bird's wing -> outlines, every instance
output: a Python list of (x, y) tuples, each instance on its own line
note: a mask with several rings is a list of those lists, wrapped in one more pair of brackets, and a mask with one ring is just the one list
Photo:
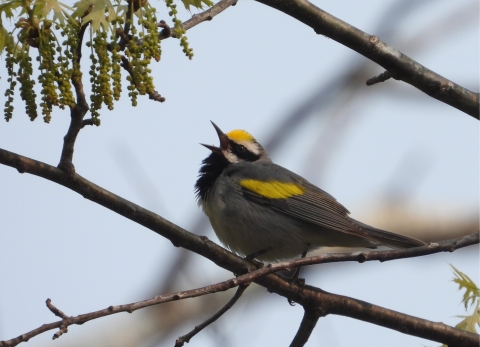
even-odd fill
[[(299, 176), (283, 168), (281, 174), (269, 173), (270, 179), (252, 178), (252, 174), (238, 180), (243, 196), (247, 199), (292, 217), (315, 225), (366, 239), (374, 243), (403, 248), (424, 245), (422, 241), (372, 227), (348, 217), (349, 211), (332, 196)], [(263, 176), (254, 174), (253, 176)]]
[(273, 181), (265, 181), (250, 179), (246, 179), (239, 182), (242, 189), (243, 196), (251, 201), (273, 209), (294, 218), (326, 228), (358, 236), (362, 236), (375, 242), (376, 240), (365, 235), (360, 235), (356, 231), (360, 229), (348, 218), (348, 210), (327, 193), (307, 182), (301, 183)]

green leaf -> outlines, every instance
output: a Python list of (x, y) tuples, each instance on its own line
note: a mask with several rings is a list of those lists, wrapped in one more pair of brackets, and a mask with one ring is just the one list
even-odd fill
[(53, 11), (53, 19), (52, 17), (53, 22), (57, 22), (61, 24), (65, 24), (65, 17), (69, 15), (65, 10), (73, 11), (73, 9), (65, 4), (56, 0), (36, 0), (34, 3), (34, 14), (41, 18), (46, 18)]
[(3, 51), (7, 43), (12, 40), (12, 36), (6, 29), (3, 25), (3, 15), (8, 19), (12, 19), (14, 16), (14, 12), (17, 8), (22, 7), (22, 1), (18, 0), (8, 1), (2, 0), (0, 3), (0, 55)]
[(23, 6), (22, 1), (20, 0), (16, 0), (8, 1), (2, 0), (0, 4), (0, 25), (2, 22), (2, 17), (4, 13), (7, 19), (12, 19), (14, 16), (13, 10), (15, 10), (18, 8)]
[(463, 295), (462, 302), (467, 310), (469, 306), (473, 306), (477, 301), (480, 297), (480, 290), (477, 286), (467, 275), (460, 271), (450, 264), (454, 272), (455, 278), (452, 280), (459, 285), (459, 290), (465, 289), (465, 293)]
[(2, 26), (0, 26), (0, 55), (3, 51), (8, 41), (12, 40), (12, 37), (10, 33), (8, 33), (6, 29)]
[[(465, 292), (463, 296), (462, 302), (464, 304), (467, 310), (470, 302), (470, 306), (472, 306), (476, 303), (475, 308), (472, 314), (468, 316), (455, 316), (464, 319), (458, 323), (455, 328), (466, 331), (474, 333), (478, 333), (476, 329), (478, 325), (480, 328), (480, 292), (479, 288), (475, 284), (468, 276), (450, 264), (453, 270), (455, 277), (452, 281), (459, 285), (459, 289), (465, 289)], [(440, 347), (448, 347), (447, 345), (443, 345)]]
[(84, 17), (82, 21), (82, 26), (86, 23), (91, 22), (91, 26), (94, 31), (98, 31), (101, 25), (104, 29), (108, 29), (108, 24), (117, 17), (113, 6), (110, 0), (80, 0), (74, 4), (75, 11), (71, 16), (81, 18), (88, 9), (92, 6), (90, 13)]
[(477, 333), (476, 326), (478, 325), (480, 328), (480, 307), (477, 307), (473, 314), (469, 316), (458, 316), (456, 317), (464, 318), (461, 322), (456, 325), (456, 328), (462, 330), (468, 331), (473, 333)]
[(190, 10), (190, 6), (193, 6), (199, 9), (203, 9), (203, 5), (205, 5), (208, 7), (210, 7), (214, 5), (214, 4), (212, 1), (208, 0), (182, 0), (183, 3), (185, 7), (189, 12)]

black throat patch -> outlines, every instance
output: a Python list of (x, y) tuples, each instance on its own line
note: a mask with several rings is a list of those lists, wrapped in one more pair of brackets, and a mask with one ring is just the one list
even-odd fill
[(195, 185), (195, 192), (197, 199), (207, 200), (210, 191), (214, 184), (217, 179), (222, 173), (231, 163), (222, 155), (218, 153), (212, 152), (207, 158), (202, 161), (202, 165), (199, 171), (199, 177)]

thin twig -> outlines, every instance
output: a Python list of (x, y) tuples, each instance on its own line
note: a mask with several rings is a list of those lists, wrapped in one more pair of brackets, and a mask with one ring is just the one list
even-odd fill
[(124, 50), (129, 41), (129, 37), (128, 35), (130, 31), (131, 21), (133, 20), (132, 15), (133, 5), (133, 1), (128, 5), (128, 9), (126, 13), (126, 17), (124, 26), (123, 30), (119, 29), (118, 28), (116, 34), (120, 37), (120, 41), (118, 43), (119, 47), (120, 45), (120, 50)]
[(235, 294), (228, 303), (224, 306), (217, 312), (213, 316), (206, 320), (201, 324), (197, 326), (191, 331), (185, 335), (182, 336), (177, 339), (174, 347), (183, 347), (184, 343), (188, 343), (193, 337), (206, 327), (214, 322), (219, 318), (232, 307), (236, 303), (243, 293), (248, 287), (250, 283), (239, 285), (237, 290)]
[[(428, 255), (443, 252), (452, 252), (457, 249), (467, 247), (472, 245), (479, 244), (480, 238), (480, 233), (473, 234), (437, 243), (430, 243), (429, 245), (404, 249), (373, 251), (365, 251), (345, 253), (329, 253), (311, 257), (297, 259), (292, 261), (284, 262), (273, 264), (255, 271), (268, 273), (316, 264), (351, 261), (356, 261), (360, 263), (367, 261), (378, 261), (382, 262), (394, 260)], [(253, 271), (250, 275), (254, 273)]]
[[(124, 43), (124, 45), (120, 46), (120, 49), (120, 50), (124, 50), (126, 44), (130, 41), (131, 37), (124, 32), (123, 29), (119, 28), (117, 28), (115, 32), (118, 37), (120, 37), (122, 43), (123, 41)], [(111, 50), (113, 49), (113, 46), (109, 46), (108, 49)], [(120, 45), (120, 42), (119, 44)]]
[[(122, 62), (121, 65), (130, 75), (132, 79), (132, 83), (136, 85), (137, 85), (137, 81), (134, 74), (133, 69), (130, 63), (126, 57), (122, 55), (121, 58)], [(156, 90), (151, 91), (153, 92), (147, 92), (148, 96), (149, 94), (149, 99), (160, 102), (164, 102), (166, 99), (159, 94)]]
[(47, 299), (46, 302), (47, 307), (49, 308), (52, 313), (58, 317), (62, 318), (63, 319), (67, 319), (68, 317), (68, 316), (51, 303), (51, 299)]
[(66, 323), (68, 319), (68, 316), (51, 303), (51, 299), (47, 299), (46, 302), (47, 307), (48, 307), (53, 314), (61, 318), (62, 318), (62, 324), (60, 324), (59, 329), (53, 336), (53, 340), (57, 339), (58, 338), (62, 335), (68, 332), (68, 325), (70, 325)]
[[(0, 347), (12, 347), (17, 345), (22, 342), (26, 342), (33, 337), (50, 330), (60, 328), (60, 331), (55, 334), (53, 338), (57, 338), (67, 331), (67, 328), (72, 325), (80, 325), (95, 319), (123, 312), (131, 313), (140, 309), (169, 302), (192, 298), (230, 289), (240, 285), (236, 279), (232, 279), (215, 284), (195, 289), (157, 296), (151, 299), (128, 304), (113, 306), (100, 310), (76, 316), (68, 317), (65, 315), (62, 320), (43, 325), (29, 332), (7, 341), (0, 341)], [(234, 296), (236, 302), (248, 285), (247, 283), (242, 283), (243, 290), (237, 290), (238, 295)], [(48, 304), (50, 299), (47, 299), (47, 306)], [(222, 315), (220, 314), (217, 318)]]
[(82, 124), (82, 128), (88, 125), (95, 125), (95, 124), (92, 118), (88, 118), (90, 119), (84, 119)]
[(162, 20), (156, 25), (160, 28), (162, 28), (162, 29), (159, 33), (159, 39), (162, 40), (163, 40), (172, 36), (172, 32), (173, 32), (168, 24), (163, 20)]
[(383, 82), (393, 77), (391, 73), (389, 71), (385, 71), (377, 76), (371, 78), (366, 81), (366, 85), (369, 86), (379, 83)]
[[(181, 24), (184, 30), (188, 30), (197, 25), (203, 22), (212, 20), (215, 16), (219, 14), (229, 7), (231, 6), (235, 6), (238, 0), (221, 0), (213, 6), (207, 10), (198, 14), (193, 15), (190, 19)], [(176, 37), (174, 30), (171, 34), (171, 37)]]

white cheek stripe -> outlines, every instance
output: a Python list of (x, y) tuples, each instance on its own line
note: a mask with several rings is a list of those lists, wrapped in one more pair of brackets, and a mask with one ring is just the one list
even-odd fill
[(222, 151), (226, 159), (231, 163), (235, 163), (239, 162), (239, 158), (234, 154), (230, 151), (224, 151), (226, 150)]

